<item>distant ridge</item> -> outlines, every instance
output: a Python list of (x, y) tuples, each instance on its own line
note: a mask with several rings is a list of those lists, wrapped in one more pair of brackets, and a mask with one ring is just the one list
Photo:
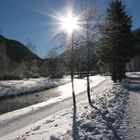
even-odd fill
[(25, 45), (20, 42), (15, 40), (9, 39), (1, 35), (0, 36), (0, 79), (7, 79), (5, 80), (14, 79), (20, 79), (28, 77), (38, 77), (39, 75), (39, 64), (41, 63), (42, 59), (31, 51)]
[[(42, 60), (41, 59), (41, 58), (32, 52), (24, 45), (20, 42), (15, 40), (8, 39), (1, 35), (0, 36), (0, 45), (4, 44), (2, 45), (4, 45), (6, 50), (6, 54), (10, 60), (14, 61), (19, 62), (23, 59), (28, 55), (29, 55), (34, 59)], [(1, 47), (0, 50), (1, 52)]]

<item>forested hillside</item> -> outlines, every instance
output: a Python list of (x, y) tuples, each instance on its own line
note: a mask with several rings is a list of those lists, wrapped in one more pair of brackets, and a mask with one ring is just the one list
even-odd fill
[[(70, 50), (66, 50), (61, 54), (52, 58), (42, 59), (31, 51), (31, 50), (21, 43), (19, 41), (13, 40), (8, 39), (1, 35), (0, 36), (0, 79), (20, 79), (32, 77), (47, 76), (58, 77), (62, 77), (64, 73), (65, 74), (68, 74), (70, 71)], [(82, 46), (74, 48), (74, 53), (75, 65), (74, 63), (75, 69), (75, 73), (77, 73), (81, 75), (81, 76), (86, 72), (87, 68), (87, 47), (85, 46)], [(134, 39), (134, 56), (132, 60), (127, 65), (127, 71), (139, 71), (140, 69), (140, 29), (136, 29), (138, 30), (133, 31)], [(97, 73), (107, 72), (108, 71), (104, 66), (100, 65), (100, 61), (98, 60), (96, 52), (99, 46), (100, 42), (100, 39), (99, 42), (93, 43), (91, 43), (90, 48), (89, 54), (90, 62), (90, 72)]]
[(27, 77), (35, 77), (39, 76), (38, 70), (39, 71), (38, 67), (41, 60), (38, 56), (29, 50), (26, 46), (19, 42), (15, 40), (11, 40), (4, 37), (5, 36), (0, 36), (0, 79), (19, 79)]

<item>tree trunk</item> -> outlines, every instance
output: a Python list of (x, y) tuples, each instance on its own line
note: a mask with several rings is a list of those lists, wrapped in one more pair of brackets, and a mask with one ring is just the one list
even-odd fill
[(75, 96), (74, 83), (74, 63), (75, 63), (74, 58), (74, 54), (73, 50), (74, 52), (73, 47), (73, 33), (70, 37), (71, 39), (69, 43), (70, 43), (71, 53), (71, 77), (72, 89), (73, 103), (74, 108), (76, 108), (76, 100)]
[(116, 65), (116, 57), (114, 55), (112, 67), (112, 73), (111, 71), (112, 75), (112, 79), (116, 84), (117, 80), (117, 76)]
[(118, 78), (121, 83), (122, 79), (122, 63), (123, 62), (119, 61), (119, 69), (118, 70), (119, 78)]
[(90, 105), (92, 103), (90, 93), (90, 86), (89, 75), (90, 65), (89, 52), (89, 42), (87, 42), (87, 91), (88, 101)]

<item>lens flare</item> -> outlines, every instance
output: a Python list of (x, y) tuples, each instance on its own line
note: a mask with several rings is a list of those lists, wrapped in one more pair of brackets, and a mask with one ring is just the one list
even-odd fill
[(70, 12), (67, 17), (62, 17), (60, 18), (60, 22), (62, 30), (64, 30), (68, 33), (72, 33), (73, 31), (78, 29), (79, 27), (78, 22), (78, 18), (74, 17), (73, 16)]

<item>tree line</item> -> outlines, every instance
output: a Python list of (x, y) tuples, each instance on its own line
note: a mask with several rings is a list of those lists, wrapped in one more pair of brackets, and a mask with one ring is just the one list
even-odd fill
[[(80, 2), (80, 6), (82, 5), (81, 9), (79, 11), (81, 14), (80, 20), (81, 24), (80, 25), (84, 30), (74, 38), (73, 44), (74, 48), (75, 67), (75, 71), (80, 73), (85, 72), (89, 73), (89, 71), (96, 71), (99, 73), (103, 72), (110, 73), (111, 77), (114, 82), (119, 81), (126, 77), (125, 72), (129, 70), (128, 66), (131, 60), (135, 60), (134, 58), (139, 55), (138, 51), (135, 50), (140, 47), (136, 47), (139, 46), (136, 40), (136, 37), (134, 33), (131, 28), (132, 26), (132, 17), (128, 15), (125, 11), (125, 5), (119, 0), (114, 0), (110, 1), (108, 6), (107, 9), (107, 13), (105, 17), (103, 22), (101, 22), (100, 17), (101, 17), (96, 8), (96, 7), (90, 5), (90, 7), (85, 8), (82, 0)], [(70, 64), (69, 59), (69, 49), (63, 53), (59, 56), (66, 65), (64, 66), (68, 66)], [(56, 58), (58, 58), (57, 53), (56, 54)]]
[[(69, 47), (65, 52), (60, 55), (56, 56), (56, 60), (60, 59), (63, 64), (67, 67), (65, 70), (70, 71), (72, 68), (72, 84), (73, 82), (73, 69), (75, 73), (79, 72), (78, 75), (82, 74), (87, 77), (87, 95), (89, 104), (92, 103), (90, 95), (90, 79), (91, 71), (96, 71), (96, 73), (107, 73), (112, 77), (113, 82), (122, 81), (126, 76), (126, 71), (128, 71), (128, 66), (132, 60), (135, 60), (136, 52), (136, 47), (135, 36), (131, 28), (132, 26), (132, 17), (128, 15), (125, 11), (125, 5), (119, 0), (113, 0), (109, 1), (109, 4), (106, 11), (106, 15), (102, 23), (102, 17), (95, 6), (84, 4), (88, 1), (80, 0), (78, 5), (80, 8), (78, 9), (80, 14), (80, 20), (81, 24), (80, 25), (83, 30), (79, 33), (76, 33), (75, 38), (73, 38), (73, 51), (72, 55)], [(62, 39), (64, 42), (64, 34), (59, 34)], [(74, 93), (73, 95), (74, 104), (76, 104)], [(73, 55), (72, 59), (70, 63), (70, 56)], [(80, 53), (76, 50), (81, 50)]]
[[(82, 31), (74, 36), (73, 43), (74, 51), (73, 56), (74, 54), (74, 70), (76, 74), (78, 74), (80, 78), (87, 76), (87, 84), (89, 88), (89, 77), (91, 74), (102, 73), (109, 73), (111, 76), (113, 81), (116, 82), (117, 80), (121, 81), (125, 76), (125, 72), (129, 70), (130, 71), (139, 70), (140, 68), (139, 64), (140, 60), (139, 55), (139, 47), (140, 45), (139, 40), (140, 40), (138, 36), (140, 36), (138, 33), (132, 32), (131, 28), (132, 24), (132, 18), (125, 13), (125, 7), (120, 0), (114, 0), (110, 1), (105, 18), (103, 19), (102, 15), (94, 4), (83, 0), (76, 0), (78, 6), (76, 7), (77, 13), (80, 13), (80, 19)], [(55, 48), (49, 52), (49, 57), (43, 60), (35, 61), (30, 57), (30, 53), (20, 61), (20, 65), (18, 62), (14, 63), (5, 55), (6, 51), (4, 46), (5, 42), (1, 41), (0, 64), (1, 69), (0, 73), (1, 77), (6, 73), (12, 73), (22, 78), (26, 78), (44, 76), (49, 76), (52, 78), (60, 78), (66, 74), (70, 74), (70, 67), (71, 69), (70, 60), (70, 48), (66, 49), (64, 41), (61, 47)], [(26, 43), (26, 45), (31, 52), (34, 52), (35, 47), (33, 43), (29, 39)]]

